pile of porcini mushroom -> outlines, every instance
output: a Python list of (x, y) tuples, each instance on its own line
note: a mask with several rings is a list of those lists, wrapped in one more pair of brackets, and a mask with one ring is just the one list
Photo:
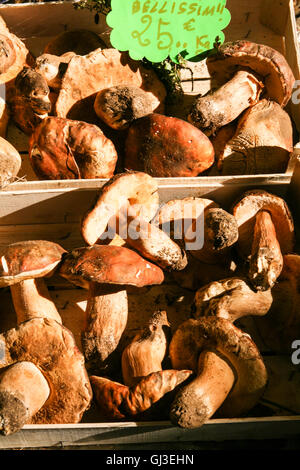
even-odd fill
[[(284, 109), (290, 100), (295, 80), (290, 67), (282, 54), (268, 46), (241, 40), (220, 45), (206, 61), (211, 78), (211, 91), (204, 96), (196, 96), (192, 105), (183, 118), (171, 115), (166, 104), (166, 88), (152, 68), (146, 67), (143, 62), (132, 60), (127, 53), (121, 52), (106, 45), (97, 33), (85, 30), (64, 32), (49, 42), (39, 57), (34, 57), (22, 41), (10, 32), (2, 20), (0, 27), (3, 54), (0, 58), (0, 84), (6, 84), (6, 101), (2, 107), (0, 134), (4, 139), (9, 119), (28, 136), (30, 163), (37, 178), (44, 180), (109, 178), (127, 169), (144, 172), (154, 177), (195, 177), (203, 175), (220, 175), (282, 173), (286, 172), (293, 147), (293, 127), (290, 117)], [(21, 162), (18, 153), (1, 139), (0, 183), (12, 181), (19, 173)]]
[[(241, 317), (256, 316), (261, 337), (272, 351), (285, 352), (289, 350), (292, 340), (300, 334), (299, 299), (299, 255), (294, 254), (295, 238), (293, 218), (284, 199), (264, 190), (251, 190), (241, 195), (231, 208), (224, 209), (215, 201), (198, 197), (172, 200), (160, 205), (157, 180), (144, 172), (129, 171), (110, 178), (99, 190), (93, 203), (83, 215), (79, 229), (83, 242), (81, 246), (68, 252), (56, 243), (44, 240), (30, 240), (14, 243), (0, 250), (0, 286), (10, 288), (18, 326), (0, 334), (0, 406), (0, 431), (6, 435), (18, 431), (27, 423), (78, 423), (93, 403), (104, 421), (167, 419), (184, 428), (200, 427), (212, 417), (245, 417), (262, 398), (267, 384), (268, 372), (259, 348), (239, 323)], [(124, 344), (123, 339), (128, 325), (129, 299), (132, 290), (165, 284), (169, 279), (193, 292), (194, 299), (187, 317), (174, 329), (168, 318), (168, 309), (157, 308), (148, 317), (143, 327)], [(47, 286), (49, 277), (56, 275), (86, 292), (86, 304), (80, 345), (76, 344), (73, 333), (62, 324), (62, 319)]]

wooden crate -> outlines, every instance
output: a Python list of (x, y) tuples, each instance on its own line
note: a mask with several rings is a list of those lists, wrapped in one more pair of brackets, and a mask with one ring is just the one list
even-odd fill
[[(293, 0), (250, 0), (227, 0), (227, 4), (232, 16), (232, 21), (225, 31), (226, 40), (236, 40), (245, 38), (271, 46), (285, 55), (294, 73), (296, 80), (300, 80), (300, 65)], [(94, 13), (84, 10), (76, 11), (71, 2), (52, 2), (54, 3), (19, 4), (0, 7), (0, 12), (11, 31), (23, 39), (33, 54), (37, 56), (41, 54), (46, 43), (54, 36), (66, 30), (84, 28), (92, 30), (100, 34), (105, 41), (109, 40), (109, 29), (102, 16), (96, 26), (94, 19)], [(182, 70), (182, 81), (185, 97), (183, 105), (173, 110), (173, 115), (184, 118), (195, 95), (200, 93), (204, 94), (210, 89), (211, 81), (205, 62), (195, 64), (189, 62), (189, 68)], [(7, 138), (22, 154), (23, 164), (18, 176), (20, 178), (19, 185), (20, 191), (25, 181), (33, 181), (37, 179), (30, 165), (27, 153), (28, 149), (28, 137), (19, 130), (12, 124), (10, 124)], [(298, 132), (300, 131), (300, 107), (290, 102), (287, 108), (294, 122)], [(174, 179), (173, 184), (182, 184), (182, 179)], [(184, 184), (189, 184), (189, 178), (185, 178)], [(287, 170), (288, 175), (291, 170), (292, 164)], [(44, 181), (46, 189), (49, 182)], [(191, 77), (191, 69), (193, 73), (193, 81)]]
[[(70, 446), (77, 447), (90, 445), (111, 446), (134, 445), (177, 442), (178, 446), (188, 442), (197, 442), (295, 438), (300, 436), (300, 367), (292, 364), (291, 357), (271, 354), (259, 334), (252, 317), (241, 320), (239, 326), (250, 334), (262, 352), (269, 373), (269, 382), (265, 393), (258, 406), (245, 417), (237, 419), (213, 419), (199, 429), (185, 430), (172, 426), (169, 421), (140, 423), (134, 422), (110, 423), (102, 422), (95, 405), (85, 414), (81, 423), (61, 425), (27, 425), (19, 432), (10, 436), (0, 436), (0, 448), (23, 448), (59, 446)], [(0, 193), (0, 247), (19, 240), (34, 239), (48, 239), (59, 243), (66, 249), (82, 246), (83, 242), (80, 233), (80, 219), (94, 198), (98, 188), (87, 181), (84, 186), (53, 188), (44, 190), (43, 186), (32, 191), (7, 191)], [(297, 163), (292, 180), (288, 177), (257, 177), (253, 179), (233, 177), (230, 182), (206, 180), (204, 184), (191, 186), (171, 185), (169, 181), (161, 181), (159, 189), (160, 201), (165, 202), (173, 198), (182, 198), (186, 196), (208, 197), (219, 203), (228, 210), (236, 198), (246, 190), (256, 188), (266, 189), (285, 198), (296, 216), (297, 228), (299, 223), (296, 210), (300, 203), (300, 162)], [(163, 286), (154, 286), (129, 292), (129, 321), (120, 343), (123, 347), (144, 324), (154, 310), (161, 308), (166, 310), (173, 332), (182, 321), (189, 318), (194, 292), (180, 287), (169, 279)], [(63, 279), (54, 276), (47, 281), (50, 292), (62, 317), (64, 325), (73, 332), (79, 348), (81, 347), (80, 339), (87, 294), (85, 290), (76, 288)], [(15, 326), (15, 317), (8, 288), (2, 292), (0, 308), (0, 332)]]

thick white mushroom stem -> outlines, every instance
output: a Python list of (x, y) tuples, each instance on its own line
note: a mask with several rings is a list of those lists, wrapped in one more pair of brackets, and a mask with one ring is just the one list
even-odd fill
[(235, 374), (232, 367), (224, 357), (216, 351), (204, 351), (199, 355), (197, 376), (194, 380), (180, 390), (176, 397), (171, 407), (170, 418), (173, 423), (185, 428), (192, 428), (199, 427), (205, 423), (217, 410), (225, 400), (232, 388), (235, 382)]
[(283, 257), (278, 239), (277, 238), (276, 230), (269, 212), (262, 210), (257, 213), (255, 223), (251, 254), (249, 262), (249, 277), (252, 284), (255, 289), (264, 291), (273, 287), (283, 268)]
[(61, 324), (62, 320), (60, 315), (50, 295), (45, 282), (43, 278), (37, 278), (35, 279), (30, 279), (24, 280), (16, 284), (10, 286), (11, 293), (14, 306), (17, 317), (17, 321), (18, 325), (22, 322), (29, 320), (36, 317), (47, 318), (55, 320)]
[(263, 89), (263, 85), (253, 73), (241, 70), (236, 73), (231, 80), (216, 90), (202, 97), (197, 98), (194, 103), (188, 118), (189, 121), (204, 132), (209, 136), (214, 134), (217, 130), (233, 121), (245, 110), (250, 106), (256, 104), (259, 100), (260, 95)]
[(7, 368), (0, 378), (0, 433), (7, 435), (19, 430), (37, 413), (47, 400), (50, 394), (50, 389), (46, 379), (38, 367), (31, 362), (24, 361), (16, 363)]
[(116, 349), (127, 324), (128, 312), (128, 302), (127, 291), (125, 287), (115, 285), (99, 284), (91, 282), (89, 292), (85, 314), (85, 328), (82, 334), (82, 344), (85, 356), (88, 363), (89, 369), (104, 370), (109, 369), (114, 367), (114, 359), (112, 354)]

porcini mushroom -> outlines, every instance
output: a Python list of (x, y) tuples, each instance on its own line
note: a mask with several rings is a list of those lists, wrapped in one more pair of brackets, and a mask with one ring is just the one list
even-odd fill
[(116, 218), (120, 210), (129, 206), (136, 216), (141, 216), (145, 221), (149, 221), (153, 219), (159, 206), (158, 186), (156, 180), (150, 176), (142, 172), (133, 172), (119, 173), (106, 182), (99, 191), (91, 208), (84, 214), (81, 225), (81, 233), (84, 240), (88, 245), (93, 245), (104, 235), (110, 222), (116, 229)]
[(151, 114), (153, 110), (152, 101), (148, 93), (140, 88), (132, 86), (117, 86), (101, 90), (97, 95), (94, 104), (94, 108), (96, 113), (99, 118), (112, 128), (118, 130), (123, 130), (128, 128), (134, 120), (138, 119), (148, 114)]
[(152, 111), (163, 112), (166, 93), (165, 87), (158, 78), (153, 70), (145, 68), (141, 63), (131, 60), (128, 54), (111, 48), (103, 50), (99, 48), (84, 56), (75, 55), (70, 61), (67, 70), (64, 75), (55, 108), (55, 114), (60, 117), (67, 117), (71, 119), (81, 119), (80, 110), (88, 105), (89, 113), (89, 117), (92, 121), (93, 106), (95, 99), (97, 93), (104, 89), (120, 85), (129, 86), (136, 86), (143, 89), (150, 96), (152, 103)]
[[(3, 371), (0, 381), (0, 431), (5, 434), (10, 434), (22, 428), (24, 424), (64, 424), (78, 423), (89, 406), (92, 398), (92, 391), (84, 363), (84, 359), (76, 345), (72, 333), (53, 319), (47, 318), (34, 318), (30, 320), (23, 322), (16, 328), (8, 330), (0, 335), (0, 346), (1, 354), (0, 367)], [(28, 362), (34, 364), (29, 366)]]
[(0, 188), (4, 187), (5, 185), (14, 181), (18, 174), (21, 167), (22, 162), (20, 154), (18, 152), (12, 144), (2, 137), (0, 137)]
[(166, 355), (168, 340), (166, 330), (168, 331), (170, 325), (165, 311), (157, 311), (151, 316), (147, 325), (138, 333), (134, 337), (130, 343), (125, 348), (122, 353), (122, 376), (125, 385), (130, 386), (136, 385), (142, 378), (149, 375), (154, 372), (161, 371), (162, 369), (162, 363)]
[(118, 157), (114, 144), (109, 140), (97, 126), (83, 122), (49, 116), (42, 121), (30, 137), (29, 146), (29, 151), (30, 161), (34, 171), (40, 179), (77, 179), (100, 178), (110, 178), (114, 173)]
[(12, 117), (14, 121), (22, 131), (29, 135), (31, 135), (34, 130), (43, 119), (48, 116), (51, 110), (51, 102), (49, 97), (50, 91), (46, 81), (42, 75), (35, 70), (29, 67), (24, 67), (16, 77), (13, 86), (7, 95), (7, 99), (11, 112)]
[(257, 290), (267, 290), (274, 285), (283, 267), (283, 254), (292, 253), (295, 241), (293, 218), (285, 201), (280, 197), (263, 190), (252, 190), (245, 193), (234, 206), (233, 213), (237, 221), (239, 229), (239, 236), (237, 244), (237, 248), (239, 253), (242, 258), (248, 261), (249, 267), (247, 270), (249, 279), (253, 287)]
[(43, 278), (52, 274), (60, 262), (65, 251), (61, 246), (53, 242), (42, 240), (28, 240), (30, 241), (16, 242), (0, 249), (0, 287), (10, 286), (12, 298), (17, 317), (18, 324), (36, 317), (41, 317), (55, 320), (61, 324), (61, 317), (48, 291), (47, 287)]
[(128, 131), (125, 146), (125, 155), (124, 164), (125, 168), (145, 172), (154, 177), (194, 177), (199, 175), (212, 166), (214, 162), (214, 149), (212, 144), (208, 138), (199, 129), (187, 122), (178, 118), (165, 116), (157, 113), (152, 113), (133, 122)]
[(219, 173), (223, 175), (250, 174), (283, 173), (286, 171), (293, 148), (293, 129), (291, 119), (287, 113), (278, 103), (264, 99), (244, 112), (237, 124), (236, 130), (233, 136), (227, 142), (221, 152), (216, 156)]
[(125, 247), (94, 245), (90, 247), (83, 247), (72, 251), (65, 256), (58, 271), (61, 276), (76, 284), (77, 283), (82, 286), (84, 281), (89, 292), (85, 314), (85, 328), (82, 334), (82, 341), (84, 353), (90, 369), (107, 371), (115, 368), (115, 359), (114, 354), (127, 324), (128, 312), (127, 285), (141, 287), (156, 284), (161, 284), (165, 278), (161, 269), (145, 260), (135, 252)]
[[(115, 420), (133, 417), (137, 419), (147, 413), (149, 418), (154, 412), (153, 407), (166, 397), (169, 403), (173, 395), (169, 392), (175, 392), (178, 386), (182, 385), (192, 375), (192, 371), (188, 370), (161, 370), (163, 371), (154, 372), (143, 378), (134, 386), (129, 387), (106, 378), (92, 375), (90, 378), (96, 402), (104, 417)], [(162, 411), (165, 412), (168, 408), (164, 402)]]
[(216, 54), (212, 54), (207, 60), (207, 66), (212, 78), (219, 87), (215, 92), (211, 92), (203, 97), (196, 98), (188, 117), (189, 121), (209, 135), (214, 134), (217, 129), (233, 121), (247, 108), (257, 103), (261, 97), (277, 102), (280, 106), (285, 107), (291, 96), (295, 79), (292, 71), (284, 56), (274, 49), (266, 45), (258, 44), (245, 40), (240, 40), (233, 42), (229, 42), (218, 47)]
[(194, 428), (202, 425), (217, 412), (218, 416), (230, 418), (237, 417), (249, 411), (257, 402), (264, 392), (267, 380), (267, 373), (264, 363), (256, 346), (249, 336), (236, 327), (229, 321), (222, 318), (208, 317), (195, 320), (191, 318), (180, 325), (174, 334), (170, 344), (170, 355), (172, 366), (177, 369), (187, 368), (193, 370), (198, 376), (179, 391), (171, 405), (170, 418), (173, 423), (185, 428)]
[(263, 291), (254, 291), (251, 287), (246, 279), (235, 277), (224, 279), (210, 283), (196, 291), (193, 306), (193, 317), (196, 318), (211, 316), (223, 318), (227, 319), (232, 322), (249, 315), (262, 316), (266, 315), (272, 306), (273, 298), (271, 290)]

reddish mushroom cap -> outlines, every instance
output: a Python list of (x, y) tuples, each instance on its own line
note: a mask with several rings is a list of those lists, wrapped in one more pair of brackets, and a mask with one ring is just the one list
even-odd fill
[(76, 284), (83, 285), (81, 278), (87, 282), (122, 285), (130, 285), (138, 287), (162, 283), (164, 279), (163, 271), (157, 266), (146, 260), (136, 253), (128, 248), (110, 245), (96, 245), (89, 247), (84, 247), (76, 249), (66, 255), (59, 270), (60, 275), (68, 279)]
[(54, 269), (61, 260), (62, 256), (65, 251), (61, 246), (53, 242), (44, 240), (28, 240), (30, 241), (25, 241), (14, 243), (5, 247), (0, 250), (0, 287), (9, 286), (24, 280), (32, 278), (44, 277)]

